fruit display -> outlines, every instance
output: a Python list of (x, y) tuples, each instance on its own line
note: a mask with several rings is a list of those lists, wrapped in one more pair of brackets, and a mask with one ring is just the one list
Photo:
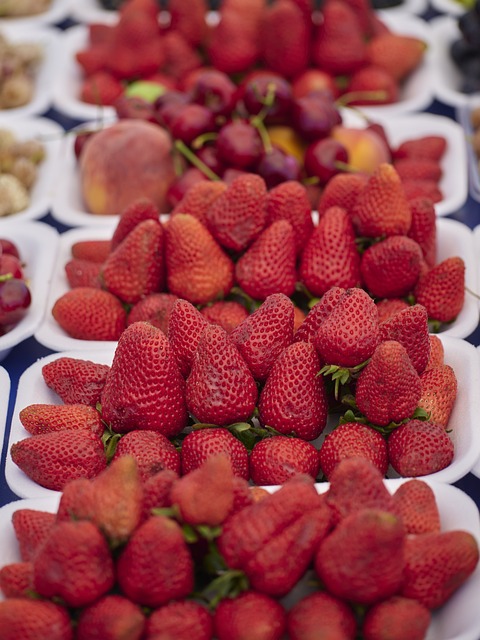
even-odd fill
[(457, 20), (460, 36), (453, 41), (450, 46), (450, 54), (453, 61), (462, 75), (462, 83), (460, 89), (464, 94), (473, 94), (480, 91), (480, 2), (476, 0), (471, 8), (468, 8)]
[(348, 640), (386, 638), (393, 627), (397, 640), (423, 640), (434, 627), (434, 621), (459, 592), (469, 588), (479, 563), (479, 543), (473, 530), (444, 525), (444, 505), (437, 499), (441, 489), (416, 478), (394, 485), (385, 484), (375, 466), (360, 457), (340, 462), (328, 485), (319, 494), (311, 479), (301, 474), (285, 482), (273, 493), (253, 488), (236, 475), (227, 457), (219, 452), (182, 477), (170, 469), (157, 470), (148, 480), (143, 479), (133, 458), (126, 453), (92, 480), (75, 480), (66, 485), (56, 508), (49, 511), (21, 506), (13, 512), (9, 526), (18, 549), (17, 558), (0, 568), (0, 586), (5, 598), (0, 604), (0, 633), (5, 640), (22, 637), (40, 640), (86, 640), (100, 634), (104, 637), (152, 640), (157, 637), (229, 640), (254, 637), (269, 640), (311, 638), (313, 633)]

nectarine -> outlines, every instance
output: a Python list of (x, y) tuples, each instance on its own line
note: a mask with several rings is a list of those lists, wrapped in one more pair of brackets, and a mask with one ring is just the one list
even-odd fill
[(348, 163), (353, 170), (369, 174), (373, 172), (380, 164), (390, 161), (390, 153), (384, 141), (378, 134), (371, 130), (349, 127), (338, 125), (333, 128), (330, 135), (347, 149), (348, 153)]

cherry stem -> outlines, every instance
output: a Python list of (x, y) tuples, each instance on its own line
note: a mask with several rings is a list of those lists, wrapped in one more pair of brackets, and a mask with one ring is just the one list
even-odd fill
[(188, 161), (202, 172), (208, 178), (213, 181), (220, 181), (221, 179), (218, 175), (213, 172), (206, 164), (195, 155), (192, 151), (184, 142), (180, 140), (175, 140), (175, 147)]
[(348, 106), (350, 102), (358, 100), (367, 100), (376, 102), (380, 102), (384, 101), (387, 97), (387, 92), (383, 90), (376, 91), (359, 91), (347, 92), (336, 101), (339, 106)]

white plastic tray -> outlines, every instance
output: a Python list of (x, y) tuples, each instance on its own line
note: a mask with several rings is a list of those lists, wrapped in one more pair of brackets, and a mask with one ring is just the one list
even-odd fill
[(9, 396), (11, 388), (11, 382), (9, 374), (3, 366), (0, 366), (0, 442), (4, 442), (5, 437), (7, 416), (9, 403)]
[[(476, 477), (480, 478), (480, 457), (479, 459), (472, 469), (472, 471), (471, 471)], [(478, 346), (477, 349), (478, 357), (480, 361), (480, 346)]]
[(30, 221), (19, 223), (14, 220), (0, 224), (0, 237), (4, 237), (15, 242), (19, 249), (21, 257), (25, 264), (24, 271), (31, 290), (31, 305), (26, 315), (11, 331), (0, 337), (0, 360), (4, 359), (13, 347), (34, 334), (42, 322), (46, 309), (47, 297), (58, 245), (59, 233), (52, 227), (42, 222)]
[(22, 29), (30, 26), (47, 25), (55, 25), (67, 18), (71, 11), (71, 5), (73, 0), (52, 0), (50, 7), (42, 13), (35, 15), (20, 17), (4, 17), (0, 18), (0, 31), (5, 25)]
[(472, 198), (480, 203), (480, 159), (476, 154), (470, 141), (470, 139), (473, 134), (473, 129), (470, 118), (472, 110), (480, 107), (480, 95), (476, 94), (475, 96), (471, 96), (469, 102), (456, 107), (456, 117), (463, 129), (463, 134), (467, 141), (466, 145), (467, 159), (469, 192)]
[(35, 88), (32, 100), (26, 105), (16, 108), (0, 110), (0, 125), (5, 121), (15, 118), (42, 114), (46, 112), (52, 103), (52, 85), (56, 76), (62, 54), (60, 47), (60, 32), (53, 27), (45, 26), (27, 26), (20, 28), (13, 25), (1, 25), (1, 31), (11, 43), (26, 43), (39, 44), (44, 47), (44, 56), (35, 75)]

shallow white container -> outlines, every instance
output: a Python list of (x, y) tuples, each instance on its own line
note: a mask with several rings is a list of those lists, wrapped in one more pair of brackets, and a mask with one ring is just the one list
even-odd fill
[(53, 25), (61, 22), (67, 18), (71, 12), (71, 8), (75, 0), (51, 0), (51, 4), (47, 10), (39, 14), (20, 17), (0, 17), (0, 31), (4, 25), (21, 29), (32, 26), (47, 25)]

